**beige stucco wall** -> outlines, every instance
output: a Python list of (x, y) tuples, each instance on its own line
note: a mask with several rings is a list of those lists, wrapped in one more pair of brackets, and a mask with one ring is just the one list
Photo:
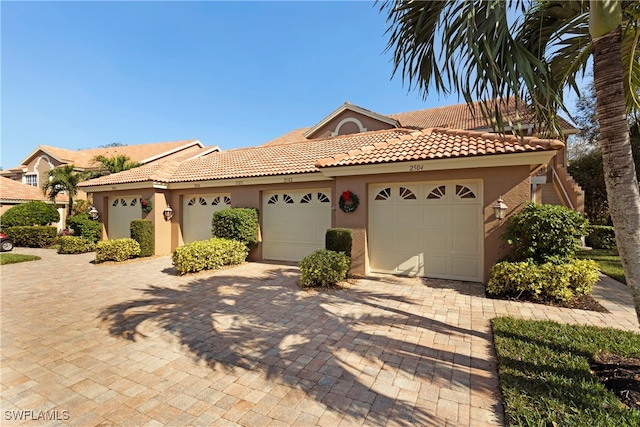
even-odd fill
[(42, 187), (42, 186), (48, 179), (48, 172), (52, 169), (61, 165), (62, 163), (51, 157), (42, 152), (37, 152), (32, 158), (25, 166), (28, 168), (26, 174), (34, 173), (38, 173), (38, 187)]
[[(347, 110), (338, 115), (327, 123), (312, 135), (312, 138), (323, 138), (331, 136), (332, 132), (336, 131), (336, 128), (343, 119), (351, 117), (357, 119), (367, 131), (372, 131), (392, 128), (392, 126), (369, 117), (352, 111)], [(359, 128), (355, 122), (346, 122), (339, 128), (339, 134), (342, 135), (360, 132)]]

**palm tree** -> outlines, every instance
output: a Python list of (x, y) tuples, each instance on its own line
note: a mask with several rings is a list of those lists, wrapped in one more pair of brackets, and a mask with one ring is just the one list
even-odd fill
[(80, 182), (85, 180), (88, 175), (84, 172), (77, 172), (73, 164), (67, 164), (53, 169), (48, 172), (49, 180), (43, 184), (43, 190), (44, 194), (49, 196), (52, 201), (55, 201), (55, 197), (61, 193), (66, 192), (68, 196), (68, 215), (71, 216), (73, 207), (73, 199), (77, 196), (78, 192), (77, 186)]
[(100, 163), (102, 168), (107, 170), (111, 173), (115, 173), (134, 168), (140, 166), (141, 164), (137, 162), (130, 161), (129, 157), (125, 155), (117, 155), (109, 157), (102, 155), (98, 155), (93, 158), (94, 162)]
[[(607, 195), (620, 255), (637, 314), (640, 321), (640, 196), (631, 149), (627, 116), (640, 111), (640, 4), (639, 0), (537, 1), (532, 4), (524, 0), (450, 0), (446, 1), (427, 1), (385, 2), (380, 8), (387, 13), (389, 41), (388, 49), (393, 50), (394, 74), (399, 71), (412, 88), (416, 86), (426, 96), (430, 88), (445, 93), (455, 90), (470, 104), (475, 98), (481, 100), (481, 112), (487, 118), (494, 118), (497, 129), (503, 131), (505, 126), (500, 113), (501, 107), (511, 95), (532, 107), (545, 131), (553, 135), (562, 134), (555, 114), (559, 110), (567, 111), (563, 103), (563, 89), (568, 86), (577, 90), (576, 77), (580, 71), (584, 74), (588, 58), (592, 58)], [(520, 16), (514, 23), (508, 21), (509, 10)], [(510, 123), (516, 130), (518, 123)]]

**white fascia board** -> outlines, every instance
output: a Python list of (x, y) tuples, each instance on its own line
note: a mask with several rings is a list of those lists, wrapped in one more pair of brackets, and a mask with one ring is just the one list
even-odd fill
[(68, 163), (71, 161), (63, 159), (62, 159), (55, 156), (50, 153), (46, 150), (41, 147), (43, 146), (38, 146), (35, 150), (28, 155), (22, 162), (22, 165), (26, 165), (28, 164), (30, 159), (33, 157), (40, 151), (44, 153), (48, 156), (52, 158), (61, 163)]
[[(150, 181), (146, 181), (142, 182), (115, 184), (109, 184), (94, 186), (83, 186), (78, 188), (85, 192), (95, 193), (115, 191), (125, 190), (157, 188), (166, 189), (166, 184), (162, 183), (157, 183)], [(156, 187), (156, 183), (162, 186), (160, 187)]]
[(212, 146), (212, 147), (205, 151), (197, 154), (183, 161), (187, 161), (206, 156), (207, 155), (212, 153), (213, 152), (221, 152), (221, 149), (217, 146)]
[(175, 148), (171, 150), (166, 151), (154, 156), (142, 160), (138, 163), (145, 164), (150, 162), (175, 153), (181, 151), (194, 145), (199, 145), (201, 149), (205, 146), (198, 140), (194, 140), (191, 142)]
[(342, 166), (321, 168), (321, 172), (329, 177), (391, 173), (435, 171), (453, 169), (467, 169), (487, 167), (497, 167), (527, 165), (538, 165), (548, 163), (556, 153), (556, 151), (540, 151), (538, 152), (516, 153), (458, 158), (436, 159), (390, 163), (346, 166)]
[(275, 175), (260, 177), (242, 177), (230, 179), (182, 182), (169, 183), (167, 188), (171, 190), (178, 189), (205, 188), (241, 186), (267, 184), (284, 184), (301, 182), (330, 181), (334, 179), (319, 173), (305, 173), (303, 174)]

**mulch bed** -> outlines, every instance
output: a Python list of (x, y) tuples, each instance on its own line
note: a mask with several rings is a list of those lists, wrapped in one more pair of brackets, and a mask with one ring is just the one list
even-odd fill
[(577, 297), (565, 302), (559, 302), (551, 300), (546, 300), (538, 298), (526, 298), (522, 296), (495, 296), (486, 294), (488, 298), (500, 299), (504, 299), (512, 301), (530, 302), (553, 306), (560, 307), (593, 311), (605, 313), (609, 313), (609, 311), (589, 295), (585, 295)]
[(602, 353), (595, 356), (590, 365), (593, 374), (628, 407), (640, 410), (640, 358), (630, 358), (608, 353)]

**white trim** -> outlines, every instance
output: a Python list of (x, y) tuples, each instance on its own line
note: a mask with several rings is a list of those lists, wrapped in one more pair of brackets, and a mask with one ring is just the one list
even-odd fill
[(212, 146), (211, 148), (195, 155), (183, 161), (187, 161), (202, 157), (207, 155), (213, 152), (221, 152), (221, 149), (217, 146)]
[(306, 173), (304, 174), (297, 174), (281, 175), (258, 177), (241, 177), (230, 179), (213, 180), (203, 181), (183, 182), (169, 183), (167, 187), (169, 190), (180, 189), (230, 187), (266, 184), (283, 184), (303, 182), (330, 181), (334, 179), (318, 173)]
[(551, 160), (557, 151), (540, 151), (538, 152), (516, 153), (495, 155), (475, 156), (460, 158), (434, 159), (418, 161), (412, 161), (367, 165), (338, 166), (321, 168), (321, 172), (326, 176), (331, 177), (355, 175), (363, 175), (389, 173), (414, 172), (430, 171), (454, 169), (468, 169), (486, 167), (493, 167), (546, 164)]
[(342, 126), (346, 123), (350, 122), (354, 123), (358, 126), (360, 134), (362, 132), (366, 132), (367, 130), (357, 118), (349, 117), (347, 117), (340, 121), (333, 132), (331, 132), (331, 136), (333, 137), (334, 136), (339, 135), (339, 131)]
[(182, 151), (190, 147), (199, 144), (200, 148), (204, 148), (203, 144), (198, 140), (193, 140), (192, 142), (182, 145), (171, 150), (166, 151), (154, 156), (139, 161), (139, 163), (144, 164), (148, 163), (155, 160), (162, 158), (180, 151)]
[(399, 122), (386, 116), (381, 115), (362, 108), (349, 103), (346, 103), (339, 107), (302, 135), (307, 139), (333, 119), (346, 110), (350, 110), (378, 121), (389, 124), (394, 127), (399, 127)]
[(133, 190), (154, 188), (154, 182), (148, 181), (141, 182), (133, 183), (111, 184), (107, 184), (98, 186), (84, 186), (78, 188), (87, 193), (95, 193), (115, 191), (128, 190)]

